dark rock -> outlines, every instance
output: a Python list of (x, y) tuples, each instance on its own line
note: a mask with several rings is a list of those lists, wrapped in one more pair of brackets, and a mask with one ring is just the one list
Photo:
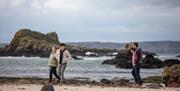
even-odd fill
[(131, 62), (131, 58), (132, 54), (131, 55), (130, 51), (126, 50), (120, 50), (118, 53), (118, 54), (114, 59), (108, 60), (103, 61), (102, 64), (107, 64), (116, 65), (116, 67), (125, 68), (131, 68), (132, 66)]
[(53, 85), (52, 85), (49, 83), (45, 83), (42, 87), (40, 91), (54, 91), (54, 89)]
[(180, 55), (175, 56), (178, 57), (180, 57)]
[[(118, 54), (114, 59), (109, 60), (105, 60), (101, 63), (104, 64), (109, 64), (114, 65), (118, 68), (132, 68), (132, 53), (127, 49), (125, 50), (120, 50)], [(160, 59), (156, 58), (154, 58), (154, 55), (156, 54), (151, 53), (147, 53), (146, 51), (146, 55), (144, 59), (143, 57), (142, 64), (142, 68), (160, 68), (162, 67), (162, 63), (163, 63)]]
[(128, 86), (130, 82), (129, 81), (128, 79), (121, 79), (117, 80), (112, 80), (111, 84), (115, 86)]
[(101, 83), (106, 84), (110, 84), (112, 82), (110, 80), (103, 78), (100, 80)]
[(69, 84), (78, 85), (83, 85), (87, 84), (92, 85), (98, 83), (95, 81), (91, 81), (87, 79), (80, 80), (76, 78), (72, 78), (74, 79), (69, 79), (65, 81), (65, 84), (71, 85)]
[(168, 66), (169, 67), (175, 64), (180, 64), (180, 60), (176, 59), (167, 59), (165, 60), (164, 61), (163, 66)]
[(160, 59), (156, 58), (153, 58), (155, 57), (151, 54), (149, 54), (144, 57), (146, 58), (143, 58), (142, 64), (142, 68), (161, 68), (162, 67), (162, 63), (163, 63)]

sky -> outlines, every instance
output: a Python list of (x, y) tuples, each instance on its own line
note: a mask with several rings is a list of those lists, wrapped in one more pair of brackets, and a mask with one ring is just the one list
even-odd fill
[(30, 29), (34, 31), (38, 31), (43, 33), (54, 32), (58, 33), (59, 39), (62, 42), (81, 42), (90, 41), (113, 42), (119, 42), (142, 41), (161, 41), (165, 40), (180, 41), (180, 0), (0, 0), (0, 43), (9, 43), (15, 34), (19, 29), (26, 28)]

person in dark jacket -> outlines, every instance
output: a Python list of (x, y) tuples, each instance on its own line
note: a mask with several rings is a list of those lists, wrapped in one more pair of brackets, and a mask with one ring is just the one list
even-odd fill
[(142, 61), (142, 49), (138, 46), (138, 42), (134, 42), (133, 44), (132, 42), (132, 46), (131, 50), (132, 54), (132, 63), (133, 67), (132, 70), (132, 74), (136, 83), (137, 86), (141, 86), (143, 82), (142, 81), (140, 75), (140, 69)]

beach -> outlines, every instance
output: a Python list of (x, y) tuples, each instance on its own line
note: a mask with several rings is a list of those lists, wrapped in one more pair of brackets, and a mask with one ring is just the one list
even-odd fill
[[(52, 84), (55, 90), (56, 91), (180, 91), (180, 88), (176, 88), (162, 87), (158, 87), (151, 85), (151, 86), (145, 85), (149, 83), (143, 83), (145, 84), (142, 86), (137, 88), (130, 86), (134, 83), (124, 83), (127, 85), (123, 85), (107, 84), (99, 82), (87, 81), (83, 81), (72, 79), (67, 79), (67, 82), (62, 85), (60, 85), (53, 80)], [(48, 79), (44, 78), (15, 78), (7, 77), (9, 78), (3, 77), (1, 77), (0, 80), (0, 91), (40, 91), (44, 83), (48, 82)]]
[[(159, 89), (145, 88), (135, 88), (119, 87), (112, 87), (96, 86), (88, 86), (90, 85), (82, 86), (76, 86), (62, 85), (64, 86), (55, 85), (54, 87), (55, 91), (180, 91), (180, 88), (163, 88)], [(0, 91), (40, 91), (42, 86), (43, 85), (27, 84), (16, 85), (12, 84), (3, 84), (5, 85), (0, 85)]]

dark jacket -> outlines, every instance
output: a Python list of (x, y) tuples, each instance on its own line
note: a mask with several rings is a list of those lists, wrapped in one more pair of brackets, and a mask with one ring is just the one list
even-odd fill
[(132, 58), (132, 63), (133, 65), (137, 64), (142, 63), (142, 49), (141, 48), (137, 48), (133, 53)]

